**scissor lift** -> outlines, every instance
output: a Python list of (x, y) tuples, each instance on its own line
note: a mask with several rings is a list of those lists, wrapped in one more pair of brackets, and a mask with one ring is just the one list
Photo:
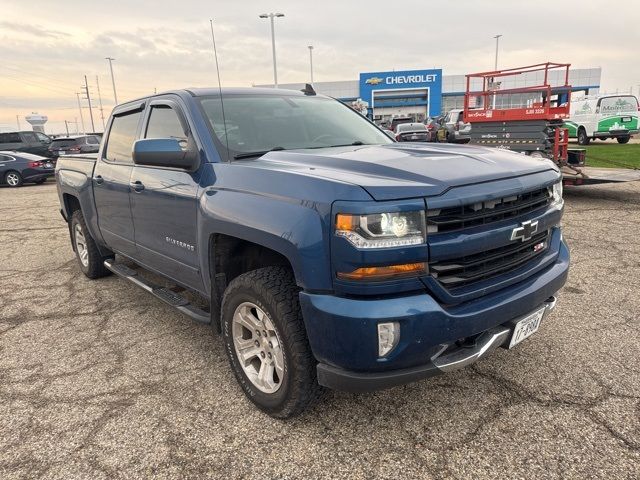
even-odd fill
[[(464, 98), (464, 121), (471, 123), (471, 144), (505, 148), (527, 154), (551, 159), (560, 166), (565, 184), (603, 183), (640, 180), (640, 171), (621, 171), (617, 169), (600, 169), (591, 176), (588, 167), (584, 167), (585, 149), (568, 149), (569, 134), (563, 123), (570, 115), (571, 86), (569, 82), (569, 64), (548, 62), (517, 68), (476, 73), (466, 75), (466, 90)], [(501, 88), (505, 79), (518, 86), (511, 88)]]

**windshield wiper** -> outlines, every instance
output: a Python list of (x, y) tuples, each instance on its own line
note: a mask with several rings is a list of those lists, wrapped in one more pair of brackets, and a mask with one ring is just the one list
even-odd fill
[(252, 152), (247, 152), (236, 154), (232, 157), (235, 159), (242, 159), (247, 158), (258, 157), (266, 154), (267, 153), (275, 151), (280, 151), (285, 150), (283, 147), (277, 146), (267, 150)]
[(343, 147), (350, 146), (361, 146), (366, 144), (361, 141), (357, 140), (353, 142), (346, 144), (341, 144), (333, 145), (321, 146), (307, 147), (310, 149), (331, 148)]

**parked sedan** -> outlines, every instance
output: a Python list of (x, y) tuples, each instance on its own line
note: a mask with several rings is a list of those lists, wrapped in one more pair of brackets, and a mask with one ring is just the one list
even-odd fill
[(0, 184), (5, 184), (11, 187), (18, 187), (25, 183), (33, 183), (40, 184), (45, 182), (47, 178), (54, 176), (55, 172), (55, 167), (51, 159), (33, 154), (11, 151), (0, 151)]
[(397, 126), (396, 133), (396, 140), (400, 142), (425, 142), (429, 141), (429, 133), (425, 124), (421, 123), (405, 123)]
[(100, 138), (95, 135), (84, 135), (86, 136), (66, 137), (62, 137), (54, 139), (49, 147), (49, 151), (54, 159), (61, 155), (88, 153), (98, 153), (100, 142)]

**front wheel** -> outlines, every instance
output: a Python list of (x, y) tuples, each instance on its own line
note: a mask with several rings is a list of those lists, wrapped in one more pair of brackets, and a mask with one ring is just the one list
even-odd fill
[(630, 138), (630, 136), (624, 136), (620, 137), (617, 137), (617, 142), (620, 144), (625, 144), (629, 142)]
[(304, 325), (298, 298), (299, 289), (290, 270), (283, 267), (266, 267), (240, 275), (231, 282), (224, 295), (222, 307), (223, 336), (228, 357), (235, 376), (247, 397), (260, 409), (275, 418), (287, 418), (300, 413), (320, 397), (323, 391), (316, 380), (316, 362), (311, 352)]
[(105, 257), (101, 256), (95, 241), (91, 236), (88, 230), (81, 211), (77, 209), (73, 214), (71, 220), (71, 233), (77, 260), (82, 271), (88, 278), (95, 279), (109, 275), (110, 271), (104, 266)]
[(587, 136), (586, 131), (584, 128), (579, 128), (577, 136), (578, 144), (586, 146), (590, 143), (590, 138)]

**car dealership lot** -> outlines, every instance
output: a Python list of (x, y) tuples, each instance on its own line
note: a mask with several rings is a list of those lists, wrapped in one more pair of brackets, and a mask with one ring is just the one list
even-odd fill
[(640, 474), (640, 371), (638, 365), (640, 337), (640, 183), (613, 186), (583, 187), (566, 190), (565, 234), (572, 249), (572, 271), (553, 315), (544, 320), (539, 332), (510, 352), (501, 349), (472, 368), (403, 387), (367, 395), (332, 393), (322, 405), (290, 421), (277, 421), (259, 412), (245, 399), (230, 370), (220, 338), (148, 294), (115, 277), (91, 282), (81, 274), (69, 245), (67, 229), (60, 215), (54, 183), (17, 189), (1, 188), (0, 254), (0, 478), (214, 477), (303, 478), (484, 478), (507, 477), (639, 478)]

